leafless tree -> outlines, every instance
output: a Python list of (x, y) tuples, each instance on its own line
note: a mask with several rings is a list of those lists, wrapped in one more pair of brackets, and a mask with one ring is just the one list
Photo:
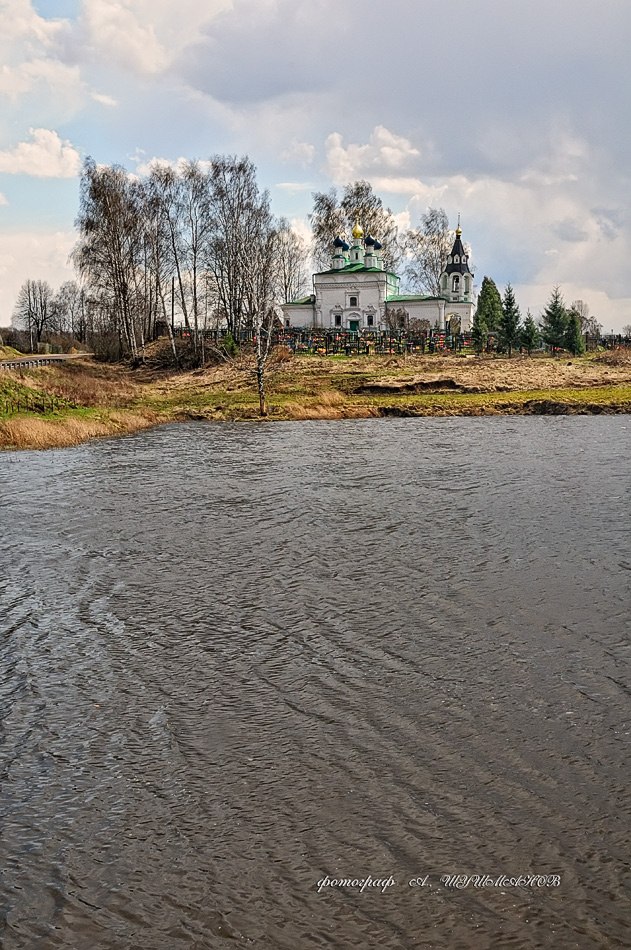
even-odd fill
[(209, 214), (210, 220), (209, 237), (206, 254), (206, 266), (213, 278), (218, 307), (228, 329), (236, 340), (241, 327), (253, 324), (254, 315), (259, 312), (261, 274), (258, 270), (269, 265), (268, 242), (273, 226), (268, 193), (259, 191), (256, 179), (256, 170), (249, 159), (232, 156), (214, 156), (209, 175)]
[(382, 200), (373, 192), (372, 187), (367, 181), (361, 180), (345, 186), (341, 198), (335, 188), (327, 193), (313, 193), (314, 206), (310, 219), (313, 236), (313, 251), (317, 266), (326, 270), (330, 265), (334, 239), (338, 235), (347, 235), (352, 229), (356, 221), (360, 223), (365, 235), (371, 234), (379, 239), (383, 246), (382, 256), (385, 269), (394, 273), (402, 257), (398, 239), (398, 231), (392, 212), (383, 206)]
[(581, 332), (583, 335), (587, 334), (591, 337), (598, 338), (602, 330), (602, 326), (594, 316), (590, 315), (590, 307), (585, 301), (578, 299), (573, 302), (568, 312), (568, 316), (577, 316), (580, 323)]
[(334, 187), (328, 193), (320, 192), (313, 193), (313, 210), (309, 218), (312, 230), (313, 254), (316, 266), (324, 270), (330, 267), (333, 246), (333, 242), (337, 235), (344, 236), (347, 230), (348, 224), (346, 217), (340, 205), (337, 191)]
[(409, 322), (409, 313), (403, 308), (387, 308), (386, 313), (385, 320), (388, 331), (396, 333), (405, 331), (407, 329)]
[(87, 159), (84, 165), (81, 182), (80, 209), (76, 224), (79, 231), (79, 240), (72, 253), (72, 257), (79, 273), (89, 287), (96, 295), (110, 299), (117, 330), (134, 358), (138, 357), (137, 325), (139, 313), (139, 282), (144, 246), (139, 222), (141, 218), (142, 194), (140, 183), (131, 179), (121, 166), (99, 166), (91, 159)]
[(28, 279), (22, 286), (19, 292), (13, 313), (12, 322), (15, 327), (29, 332), (31, 352), (35, 349), (35, 344), (40, 342), (43, 332), (54, 327), (53, 291), (48, 281)]
[(311, 289), (310, 280), (307, 273), (308, 249), (306, 243), (291, 227), (286, 218), (280, 218), (276, 225), (275, 268), (276, 275), (275, 286), (275, 295), (279, 303), (283, 303), (304, 297)]
[(453, 243), (453, 234), (449, 229), (448, 219), (444, 209), (429, 208), (421, 217), (421, 227), (410, 230), (405, 234), (405, 244), (408, 260), (405, 273), (412, 289), (434, 296), (440, 296), (440, 279)]
[(156, 226), (154, 230), (156, 246), (154, 251), (164, 263), (168, 271), (177, 285), (179, 293), (179, 302), (185, 326), (190, 329), (189, 313), (187, 305), (186, 278), (182, 240), (182, 216), (185, 205), (182, 179), (173, 167), (162, 164), (153, 164), (144, 187), (149, 208), (157, 210)]

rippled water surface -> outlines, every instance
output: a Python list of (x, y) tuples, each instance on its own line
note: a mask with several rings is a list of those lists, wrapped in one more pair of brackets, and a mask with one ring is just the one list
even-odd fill
[[(5, 950), (175, 950), (245, 946), (267, 950), (438, 948), (630, 947), (630, 739), (631, 417), (607, 417), (383, 420), (257, 424), (177, 425), (68, 450), (0, 455), (0, 642), (2, 939)], [(395, 879), (388, 887), (321, 886), (324, 879)], [(489, 886), (448, 886), (442, 876), (489, 875)], [(499, 877), (531, 874), (553, 883), (494, 884)]]

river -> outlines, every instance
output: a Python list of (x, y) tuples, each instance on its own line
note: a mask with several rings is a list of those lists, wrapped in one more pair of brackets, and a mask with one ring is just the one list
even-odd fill
[(64, 450), (0, 454), (1, 934), (5, 950), (190, 950), (242, 946), (265, 950), (397, 950), (401, 948), (628, 948), (631, 913), (630, 822), (631, 416), (462, 418), (174, 425)]

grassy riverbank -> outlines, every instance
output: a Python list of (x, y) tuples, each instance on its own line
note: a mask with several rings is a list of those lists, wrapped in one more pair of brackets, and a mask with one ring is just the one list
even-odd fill
[[(269, 367), (267, 385), (269, 420), (366, 418), (371, 417), (520, 414), (631, 413), (631, 354), (619, 352), (568, 359), (437, 356), (328, 358), (322, 357), (292, 357), (281, 350)], [(199, 370), (177, 373), (160, 367), (159, 361), (136, 369), (81, 360), (0, 373), (0, 448), (42, 448), (73, 445), (93, 437), (128, 433), (163, 422), (186, 420), (238, 420), (259, 418), (257, 391), (250, 358), (243, 357)]]

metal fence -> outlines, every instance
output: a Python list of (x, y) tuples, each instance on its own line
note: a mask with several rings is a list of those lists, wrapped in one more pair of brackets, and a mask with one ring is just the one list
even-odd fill
[[(430, 330), (417, 335), (412, 335), (403, 331), (379, 331), (373, 330), (349, 331), (336, 328), (284, 328), (273, 330), (272, 344), (283, 346), (294, 354), (347, 355), (391, 355), (476, 352), (470, 333), (453, 334), (439, 330)], [(586, 350), (630, 348), (631, 338), (613, 334), (599, 337), (587, 333), (584, 338)], [(198, 330), (198, 337), (220, 346), (228, 332), (224, 330)], [(256, 338), (252, 331), (242, 330), (231, 337), (239, 347), (254, 342)], [(499, 352), (500, 346), (497, 334), (491, 332), (483, 349), (487, 353)], [(180, 326), (174, 328), (175, 337), (194, 340), (195, 330)]]

